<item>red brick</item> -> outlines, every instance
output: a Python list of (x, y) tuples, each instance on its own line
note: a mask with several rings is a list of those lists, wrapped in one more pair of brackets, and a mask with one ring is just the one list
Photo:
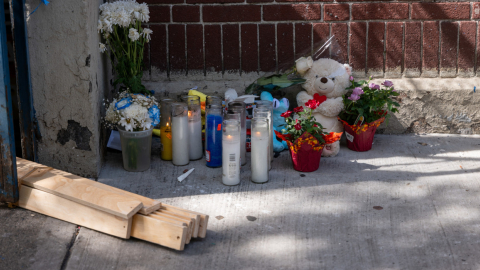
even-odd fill
[(220, 25), (204, 25), (205, 51), (205, 67), (207, 72), (222, 72), (222, 60), (221, 33), (221, 29)]
[(411, 13), (412, 19), (432, 20), (453, 19), (469, 19), (470, 15), (470, 3), (462, 3), (412, 3), (412, 9)]
[(295, 59), (298, 59), (299, 57), (306, 56), (311, 56), (312, 50), (312, 24), (308, 23), (296, 23), (295, 26)]
[(186, 3), (190, 4), (205, 3), (242, 3), (245, 1), (243, 0), (186, 0)]
[(188, 70), (202, 70), (202, 72), (204, 68), (203, 47), (203, 26), (199, 24), (191, 24), (187, 26), (187, 64)]
[(168, 6), (151, 6), (149, 7), (150, 13), (150, 18), (149, 22), (151, 23), (162, 22), (170, 22), (170, 7)]
[(254, 21), (261, 21), (261, 5), (235, 5), (233, 6), (203, 6), (203, 22), (231, 22)]
[(150, 59), (151, 65), (163, 71), (167, 72), (167, 46), (166, 42), (167, 40), (166, 29), (166, 25), (150, 25), (150, 28), (153, 32), (151, 36), (150, 47), (151, 51), (150, 52)]
[(457, 37), (458, 37), (458, 22), (442, 22), (441, 25), (441, 69), (448, 68), (456, 68), (456, 62), (458, 41)]
[(241, 24), (241, 51), (242, 49), (241, 57), (241, 61), (242, 71), (251, 72), (258, 71), (258, 53), (257, 30), (257, 24)]
[(477, 27), (477, 48), (476, 46), (477, 55), (475, 71), (478, 77), (479, 76), (480, 76), (479, 68), (480, 62), (480, 27)]
[(263, 19), (267, 21), (274, 21), (297, 20), (321, 20), (321, 4), (293, 4), (291, 5), (263, 5)]
[[(184, 0), (139, 0), (138, 3), (145, 3), (149, 5), (154, 4), (169, 4), (184, 3)], [(149, 8), (151, 8), (150, 5)]]
[(365, 71), (366, 63), (366, 41), (367, 34), (366, 36), (367, 24), (364, 22), (352, 22), (350, 25), (350, 36), (351, 34), (350, 43), (350, 64), (353, 70), (363, 72)]
[(406, 22), (405, 27), (405, 46), (404, 65), (405, 69), (421, 71), (421, 22)]
[(472, 18), (473, 19), (480, 19), (480, 3), (473, 3)]
[(315, 23), (317, 24), (313, 24), (313, 53), (312, 57), (315, 59), (324, 58), (330, 58), (330, 52), (331, 51), (327, 50), (321, 54), (320, 55), (319, 49), (327, 40), (330, 36), (330, 25), (327, 23)]
[(293, 24), (290, 23), (286, 24), (277, 24), (277, 43), (278, 65), (278, 69), (281, 73), (281, 71), (286, 71), (294, 65), (294, 57)]
[(343, 21), (348, 20), (350, 19), (349, 10), (349, 4), (325, 4), (324, 7), (324, 20), (327, 21)]
[(382, 22), (370, 22), (368, 25), (368, 37), (367, 60), (367, 68), (368, 72), (373, 71), (379, 72), (383, 70), (384, 66), (384, 42), (385, 24)]
[(332, 23), (332, 27), (331, 32), (332, 35), (335, 35), (335, 40), (338, 45), (339, 46), (333, 46), (330, 51), (331, 55), (331, 58), (341, 63), (348, 63), (348, 25), (345, 23)]
[(468, 71), (473, 71), (474, 67), (474, 60), (475, 50), (475, 42), (476, 26), (476, 22), (472, 21), (466, 21), (464, 22), (460, 22), (459, 45), (458, 65), (459, 71), (467, 72)]
[(180, 71), (186, 70), (185, 43), (185, 25), (173, 24), (168, 25), (169, 49), (169, 55), (170, 69), (171, 71), (175, 70)]
[(227, 71), (234, 70), (238, 71), (240, 68), (240, 58), (239, 35), (239, 25), (237, 24), (222, 25), (223, 37), (223, 54), (224, 70)]
[(173, 6), (172, 9), (172, 13), (173, 21), (176, 22), (199, 22), (200, 20), (200, 7), (198, 6), (189, 6), (183, 5), (181, 6)]
[(408, 3), (367, 3), (363, 4), (352, 4), (352, 20), (381, 20), (404, 19), (408, 19)]
[(388, 22), (386, 32), (386, 52), (385, 67), (386, 71), (392, 71), (400, 67), (399, 73), (402, 71), (403, 48), (403, 22)]
[(424, 22), (423, 31), (423, 57), (422, 72), (426, 70), (432, 70), (434, 69), (438, 71), (438, 67), (439, 65), (438, 61), (439, 47), (439, 22)]
[(276, 70), (276, 62), (275, 39), (275, 25), (271, 24), (259, 24), (259, 48), (260, 56), (259, 54), (260, 64), (260, 71), (266, 71), (268, 72)]

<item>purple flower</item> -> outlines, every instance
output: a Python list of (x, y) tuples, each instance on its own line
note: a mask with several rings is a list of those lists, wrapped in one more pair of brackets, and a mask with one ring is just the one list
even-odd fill
[(393, 86), (393, 82), (387, 80), (383, 83), (381, 84), (385, 86), (388, 87), (392, 87)]
[(392, 87), (392, 91), (395, 92), (397, 92), (395, 88), (394, 90), (394, 87)]
[(353, 93), (352, 94), (350, 97), (347, 98), (355, 102), (356, 101), (360, 99), (360, 96), (357, 95)]
[(350, 81), (354, 81), (354, 80), (353, 76), (350, 76), (349, 79)]
[(357, 87), (353, 89), (353, 93), (351, 94), (359, 96), (364, 93), (363, 89), (359, 87)]
[(374, 89), (378, 89), (379, 91), (380, 87), (380, 86), (374, 83), (370, 83), (369, 86), (369, 88)]

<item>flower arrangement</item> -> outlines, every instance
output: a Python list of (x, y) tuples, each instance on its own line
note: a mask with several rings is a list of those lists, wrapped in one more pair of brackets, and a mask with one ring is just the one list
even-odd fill
[(108, 107), (105, 118), (106, 122), (111, 125), (110, 128), (117, 126), (122, 126), (127, 131), (142, 131), (147, 130), (159, 123), (160, 119), (160, 113), (156, 99), (152, 96), (149, 97), (142, 94), (134, 94), (126, 92), (123, 92), (108, 105)]
[(112, 54), (112, 65), (114, 65), (118, 78), (114, 81), (114, 86), (121, 85), (120, 91), (129, 91), (133, 93), (139, 93), (150, 94), (140, 81), (143, 75), (143, 66), (144, 44), (149, 42), (153, 31), (147, 28), (142, 28), (142, 23), (147, 23), (149, 20), (149, 9), (146, 3), (140, 4), (133, 0), (123, 0), (104, 4), (99, 7), (100, 11), (100, 16), (97, 29), (99, 33), (102, 33), (106, 43), (100, 43), (99, 48), (102, 53), (107, 51), (107, 46)]
[(348, 89), (349, 91), (343, 98), (345, 109), (338, 115), (342, 120), (351, 125), (355, 125), (359, 120), (366, 123), (371, 123), (383, 117), (389, 118), (388, 111), (394, 113), (399, 111), (395, 108), (400, 106), (400, 104), (394, 101), (393, 97), (400, 95), (394, 88), (393, 83), (387, 80), (380, 85), (371, 82), (372, 78), (367, 81), (363, 80), (356, 82), (354, 81), (353, 77), (350, 77), (351, 85)]

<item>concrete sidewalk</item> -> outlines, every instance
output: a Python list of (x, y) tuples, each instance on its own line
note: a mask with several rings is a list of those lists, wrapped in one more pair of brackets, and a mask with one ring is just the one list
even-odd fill
[[(187, 166), (175, 167), (169, 162), (161, 161), (157, 152), (153, 152), (151, 169), (143, 173), (130, 173), (123, 170), (121, 153), (108, 151), (107, 160), (98, 181), (185, 208), (209, 214), (210, 218), (206, 239), (194, 240), (181, 252), (134, 239), (123, 240), (22, 209), (9, 209), (0, 203), (0, 269), (480, 269), (480, 136), (435, 135), (376, 135), (373, 150), (362, 153), (350, 151), (343, 145), (339, 155), (333, 158), (322, 158), (319, 171), (303, 174), (293, 170), (288, 152), (284, 151), (274, 160), (268, 183), (261, 185), (250, 182), (250, 164), (242, 168), (242, 181), (239, 186), (228, 187), (221, 184), (221, 169), (206, 168), (203, 160), (192, 162)], [(186, 168), (195, 168), (194, 172), (180, 184), (176, 179)], [(256, 217), (251, 222), (247, 216)]]

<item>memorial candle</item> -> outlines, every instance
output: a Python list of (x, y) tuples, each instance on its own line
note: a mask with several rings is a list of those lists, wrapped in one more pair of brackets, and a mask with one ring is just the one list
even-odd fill
[(188, 118), (188, 111), (186, 103), (172, 103), (172, 163), (177, 166), (186, 165), (189, 163), (189, 141)]
[(256, 101), (255, 101), (257, 109), (258, 108), (265, 108), (269, 110), (270, 110), (269, 122), (270, 124), (269, 138), (270, 150), (270, 161), (273, 162), (273, 158), (274, 154), (273, 149), (273, 108), (273, 102), (268, 100), (258, 100)]
[[(270, 151), (270, 147), (273, 147), (273, 142), (272, 140), (272, 145), (270, 145), (270, 131), (272, 127), (270, 124), (272, 118), (271, 117), (271, 111), (266, 108), (256, 108), (253, 110), (253, 114), (254, 118), (262, 118), (267, 119), (267, 121), (269, 124), (269, 139), (267, 142), (269, 145), (269, 149), (268, 153), (269, 159), (271, 161), (272, 151)], [(270, 171), (272, 166), (271, 163), (271, 162), (270, 161), (268, 167)]]
[(188, 107), (188, 121), (189, 139), (188, 143), (189, 151), (189, 156), (190, 160), (197, 160), (203, 157), (202, 131), (201, 112), (200, 101), (200, 97), (196, 96), (192, 96), (182, 96), (182, 101), (187, 103)]
[(228, 185), (238, 185), (240, 182), (240, 145), (241, 141), (240, 130), (241, 132), (239, 120), (225, 120), (223, 123), (222, 150), (222, 180), (223, 184)]
[(205, 154), (207, 163), (205, 164), (209, 167), (222, 167), (222, 128), (223, 116), (222, 107), (218, 105), (212, 105), (208, 104), (206, 108), (206, 114), (205, 137)]
[(160, 105), (161, 114), (160, 125), (160, 135), (162, 147), (161, 148), (161, 158), (164, 160), (172, 160), (172, 145), (171, 122), (171, 104), (175, 101), (172, 99), (162, 99)]
[(268, 182), (269, 178), (268, 172), (270, 163), (269, 150), (269, 126), (268, 119), (264, 118), (252, 118), (251, 141), (251, 178), (252, 182), (259, 183), (264, 183)]
[(228, 110), (235, 113), (239, 113), (241, 116), (240, 122), (241, 130), (241, 165), (245, 165), (247, 163), (246, 158), (246, 104), (243, 102), (239, 101), (236, 101), (228, 103)]

